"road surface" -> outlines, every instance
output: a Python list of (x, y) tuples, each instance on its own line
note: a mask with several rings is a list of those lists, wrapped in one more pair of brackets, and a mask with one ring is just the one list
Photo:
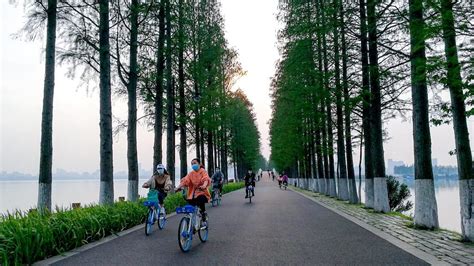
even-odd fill
[(285, 191), (279, 189), (276, 182), (269, 181), (267, 176), (256, 185), (256, 195), (250, 204), (244, 199), (245, 193), (243, 189), (224, 196), (221, 206), (214, 208), (208, 206), (209, 222), (209, 239), (207, 243), (201, 244), (196, 234), (190, 252), (182, 253), (178, 245), (177, 238), (178, 224), (182, 215), (171, 217), (164, 230), (158, 231), (156, 226), (153, 235), (146, 237), (143, 230), (136, 231), (60, 261), (55, 265), (188, 265), (192, 264), (207, 265), (355, 265), (385, 265), (389, 264), (406, 265), (424, 265), (428, 264), (348, 220), (312, 201), (290, 190)]

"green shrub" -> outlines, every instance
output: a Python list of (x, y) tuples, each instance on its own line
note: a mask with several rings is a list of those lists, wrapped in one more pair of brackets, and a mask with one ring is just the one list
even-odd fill
[(245, 186), (244, 182), (239, 182), (235, 183), (229, 183), (224, 185), (223, 188), (223, 192), (224, 194), (227, 193), (240, 189), (244, 187), (246, 187)]
[(186, 201), (181, 193), (177, 193), (173, 194), (170, 194), (165, 198), (164, 205), (165, 208), (167, 213), (171, 213), (176, 211), (174, 210), (178, 207), (183, 206), (186, 204)]
[(56, 212), (41, 215), (36, 212), (32, 212), (28, 214), (19, 212), (2, 216), (0, 224), (0, 262), (6, 265), (11, 264), (31, 264), (36, 261), (50, 257), (100, 239), (111, 234), (130, 228), (143, 222), (146, 214), (147, 209), (143, 205), (143, 200), (136, 202), (118, 202), (108, 206), (88, 206), (84, 208), (71, 210), (65, 209), (57, 209)]
[(411, 195), (407, 185), (399, 182), (396, 178), (392, 176), (387, 176), (387, 183), (389, 199), (389, 204), (391, 211), (399, 212), (403, 212), (408, 211), (413, 208), (413, 203), (407, 200)]
[[(35, 262), (76, 248), (83, 245), (143, 223), (147, 214), (147, 208), (142, 205), (145, 199), (141, 199), (137, 202), (117, 202), (112, 205), (93, 205), (73, 210), (57, 208), (55, 212), (42, 215), (34, 211), (29, 213), (17, 212), (0, 217), (0, 264), (6, 265), (13, 264), (31, 264)], [(177, 207), (185, 205), (186, 202), (181, 193), (169, 194), (163, 203), (168, 213), (174, 212)], [(241, 182), (225, 184), (223, 188), (223, 193), (227, 193), (241, 188), (245, 185)]]

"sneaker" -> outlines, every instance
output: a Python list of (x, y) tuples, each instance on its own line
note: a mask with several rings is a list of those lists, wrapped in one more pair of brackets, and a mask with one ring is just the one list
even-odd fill
[(245, 198), (246, 200), (248, 197), (248, 195), (246, 195)]

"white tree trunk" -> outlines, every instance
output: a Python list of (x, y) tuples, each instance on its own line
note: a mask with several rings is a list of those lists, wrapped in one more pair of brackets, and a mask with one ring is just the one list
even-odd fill
[(374, 177), (374, 207), (373, 207), (375, 211), (387, 213), (390, 212), (390, 208), (388, 198), (387, 180), (386, 177)]
[(348, 201), (349, 199), (349, 194), (347, 178), (340, 178), (338, 181), (338, 189), (339, 187), (338, 193), (339, 191), (338, 196), (341, 200)]
[(435, 196), (434, 180), (430, 179), (416, 179), (415, 182), (415, 210), (414, 221), (415, 225), (417, 225), (431, 229), (439, 227), (437, 209), (437, 204)]
[(137, 201), (139, 197), (137, 192), (138, 190), (138, 180), (129, 180), (128, 183), (128, 190), (127, 199), (130, 201)]
[(474, 208), (473, 204), (474, 186), (474, 179), (466, 179), (464, 180), (459, 180), (460, 197), (461, 213), (461, 227), (464, 238), (473, 242), (474, 238)]
[(356, 181), (354, 180), (349, 180), (348, 184), (349, 190), (349, 199), (350, 203), (355, 204), (357, 204), (359, 200), (357, 193), (357, 190), (356, 183), (351, 181)]
[(319, 193), (324, 194), (326, 190), (325, 183), (326, 183), (325, 179), (321, 178), (319, 180)]
[(38, 211), (41, 213), (46, 210), (43, 208), (51, 208), (52, 204), (51, 195), (52, 187), (51, 183), (39, 183), (38, 190)]
[(336, 187), (336, 183), (334, 178), (330, 178), (332, 179), (329, 179), (329, 196), (332, 197), (337, 197)]
[(372, 179), (365, 179), (365, 203), (366, 207), (370, 208), (374, 208), (374, 180)]
[(99, 202), (102, 204), (110, 204), (114, 202), (114, 192), (113, 183), (111, 182), (105, 181), (101, 181), (100, 183)]

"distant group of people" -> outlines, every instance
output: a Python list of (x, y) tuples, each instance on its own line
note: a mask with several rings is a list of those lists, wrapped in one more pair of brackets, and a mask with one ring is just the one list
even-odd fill
[[(210, 177), (199, 159), (195, 158), (191, 162), (192, 171), (188, 173), (185, 177), (181, 179), (180, 183), (175, 190), (176, 192), (181, 191), (184, 187), (188, 188), (186, 199), (189, 204), (195, 206), (199, 207), (203, 220), (206, 221), (207, 215), (205, 205), (210, 199), (210, 194), (208, 189), (212, 183), (214, 189), (218, 190), (219, 193), (222, 193), (224, 177), (219, 167), (215, 169), (215, 173)], [(170, 176), (163, 164), (158, 164), (155, 172), (150, 179), (141, 186), (145, 188), (155, 189), (159, 191), (158, 198), (160, 206), (163, 206), (164, 200), (169, 192), (174, 189)]]
[[(215, 171), (211, 178), (210, 177), (199, 159), (195, 158), (191, 162), (192, 171), (188, 173), (185, 177), (181, 179), (180, 184), (176, 187), (175, 192), (181, 191), (183, 188), (188, 187), (186, 198), (188, 203), (193, 206), (198, 206), (204, 221), (207, 219), (205, 204), (208, 203), (211, 197), (208, 188), (212, 185), (215, 190), (222, 195), (222, 191), (224, 180), (224, 176), (219, 167), (215, 168)], [(163, 208), (164, 201), (168, 193), (174, 189), (170, 175), (163, 164), (158, 164), (155, 173), (141, 186), (144, 188), (154, 189), (159, 191), (158, 196), (159, 205)], [(249, 168), (244, 178), (245, 186), (247, 188), (251, 185), (255, 188), (256, 182), (256, 176), (252, 169)], [(245, 198), (248, 198), (248, 189), (246, 189), (246, 195)], [(255, 196), (255, 190), (252, 190), (252, 196)], [(259, 174), (260, 179), (262, 175)]]
[[(281, 174), (277, 179), (279, 186), (281, 186), (283, 184), (288, 185), (288, 181), (289, 179), (284, 170)], [(267, 170), (269, 177), (273, 180), (271, 181), (275, 181), (276, 174), (271, 170), (269, 169)]]

